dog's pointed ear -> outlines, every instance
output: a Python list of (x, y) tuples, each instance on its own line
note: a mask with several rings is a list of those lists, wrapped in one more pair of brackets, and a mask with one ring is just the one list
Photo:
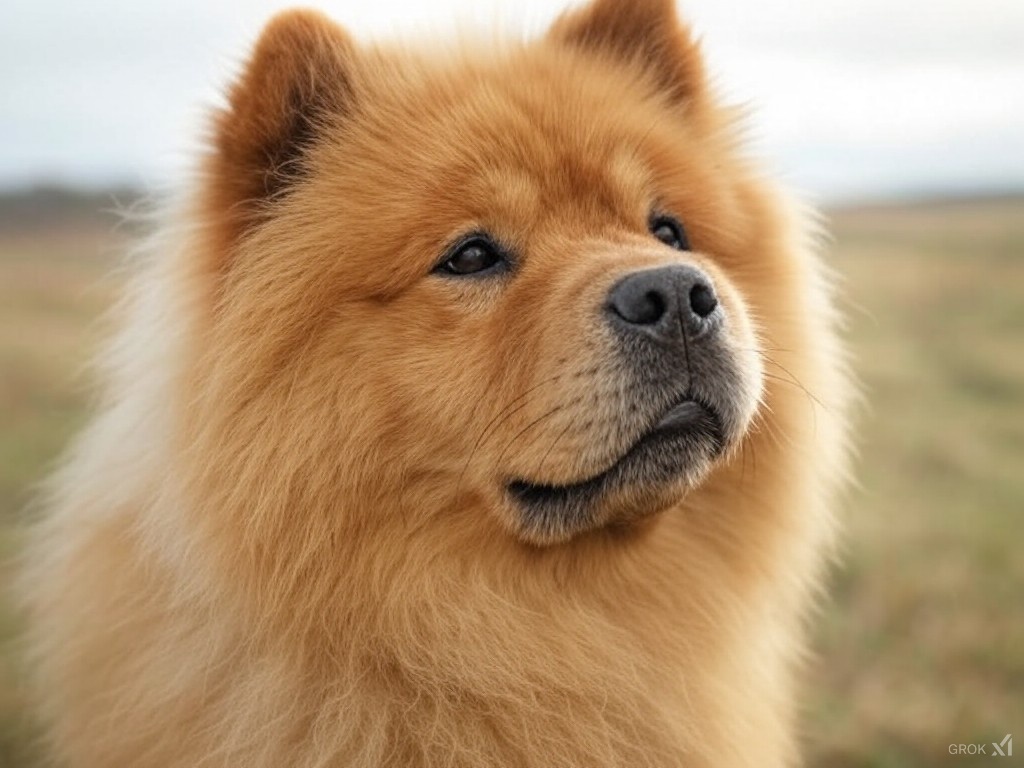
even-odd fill
[(283, 193), (301, 174), (303, 153), (327, 123), (352, 109), (352, 71), (355, 49), (346, 31), (322, 14), (307, 10), (285, 11), (268, 22), (241, 74), (229, 90), (226, 108), (217, 114), (213, 132), (213, 150), (209, 170), (216, 210), (232, 222), (237, 236), (266, 208), (266, 202)]
[(706, 76), (700, 46), (677, 16), (674, 0), (593, 0), (590, 4), (560, 17), (548, 32), (551, 38), (580, 48), (623, 64), (641, 67), (652, 75), (659, 86), (675, 102), (691, 106), (702, 104), (707, 98)]

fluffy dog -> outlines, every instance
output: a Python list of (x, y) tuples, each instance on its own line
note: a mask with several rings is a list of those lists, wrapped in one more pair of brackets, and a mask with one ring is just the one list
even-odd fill
[(808, 227), (741, 152), (734, 116), (708, 88), (698, 47), (668, 0), (595, 0), (529, 43), (398, 46), (360, 44), (318, 13), (290, 12), (271, 20), (213, 125), (210, 147), (180, 224), (168, 229), (141, 270), (120, 336), (106, 357), (103, 407), (56, 478), (26, 574), (41, 702), (57, 758), (75, 768), (450, 766), (787, 766), (798, 762), (793, 685), (806, 614), (831, 537), (833, 497), (844, 473), (847, 386), (828, 289)]

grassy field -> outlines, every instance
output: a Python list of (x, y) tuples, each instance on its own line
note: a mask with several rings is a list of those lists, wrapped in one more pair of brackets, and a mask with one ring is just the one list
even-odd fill
[[(833, 575), (833, 598), (816, 627), (817, 658), (807, 682), (806, 740), (813, 765), (823, 768), (904, 768), (989, 765), (990, 757), (950, 756), (950, 743), (991, 743), (1016, 730), (1024, 751), (1024, 399), (1024, 198), (850, 209), (833, 213), (834, 257), (847, 282), (851, 336), (871, 408), (862, 425), (861, 487), (848, 506), (845, 562)], [(17, 549), (15, 520), (69, 435), (83, 422), (87, 390), (81, 369), (98, 340), (97, 316), (118, 289), (110, 271), (126, 238), (112, 231), (116, 218), (95, 214), (95, 201), (58, 198), (46, 204), (0, 200), (0, 561)], [(13, 638), (16, 628), (12, 608), (0, 601), (0, 767), (33, 766)]]
[(818, 630), (820, 657), (811, 686), (808, 738), (821, 766), (959, 766), (988, 764), (992, 754), (974, 759), (948, 754), (949, 743), (998, 742), (1010, 731), (1024, 732), (1024, 266), (1024, 198), (845, 211), (834, 215), (835, 251), (851, 300), (851, 335), (872, 412), (862, 425), (861, 489), (848, 508), (846, 562), (834, 577), (834, 600)]

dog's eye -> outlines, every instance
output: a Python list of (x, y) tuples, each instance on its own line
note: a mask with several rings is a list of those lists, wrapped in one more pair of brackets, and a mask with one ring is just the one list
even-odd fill
[(660, 215), (651, 219), (650, 230), (653, 235), (663, 243), (677, 250), (686, 251), (690, 250), (690, 245), (684, 229), (681, 223), (671, 216)]
[(479, 236), (466, 241), (458, 246), (451, 255), (435, 269), (442, 274), (458, 276), (476, 275), (496, 271), (507, 263), (501, 249), (487, 237)]

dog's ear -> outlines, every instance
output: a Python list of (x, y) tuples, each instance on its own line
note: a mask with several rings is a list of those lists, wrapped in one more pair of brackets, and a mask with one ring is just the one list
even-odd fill
[(561, 16), (548, 32), (551, 38), (580, 48), (622, 64), (641, 67), (652, 75), (657, 83), (674, 102), (690, 106), (699, 106), (706, 100), (707, 94), (704, 64), (699, 45), (677, 16), (674, 0), (593, 0), (589, 5)]
[(264, 29), (242, 73), (230, 89), (226, 108), (217, 114), (213, 132), (213, 153), (208, 167), (217, 214), (229, 218), (236, 236), (245, 230), (273, 198), (287, 192), (290, 184), (301, 175), (303, 154), (325, 124), (352, 109), (352, 71), (355, 47), (344, 30), (325, 16), (313, 11), (292, 9), (273, 18)]

